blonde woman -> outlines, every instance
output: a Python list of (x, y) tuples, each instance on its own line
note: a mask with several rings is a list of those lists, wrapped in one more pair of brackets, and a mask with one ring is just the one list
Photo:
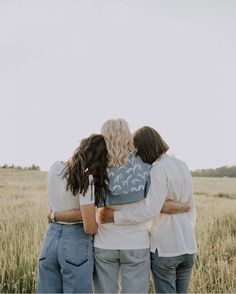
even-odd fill
[[(94, 240), (95, 271), (94, 274), (94, 288), (96, 293), (118, 293), (121, 285), (121, 293), (147, 293), (148, 289), (150, 265), (149, 235), (147, 221), (139, 224), (123, 225), (115, 225), (114, 223), (104, 224), (98, 224), (98, 230)], [(145, 199), (145, 191), (148, 186), (150, 165), (144, 163), (140, 158), (136, 156), (131, 132), (126, 121), (122, 119), (113, 119), (105, 122), (101, 129), (101, 133), (105, 138), (108, 154), (108, 168), (109, 190), (106, 196), (106, 206), (111, 207), (116, 210), (124, 210), (128, 208), (138, 208)]]

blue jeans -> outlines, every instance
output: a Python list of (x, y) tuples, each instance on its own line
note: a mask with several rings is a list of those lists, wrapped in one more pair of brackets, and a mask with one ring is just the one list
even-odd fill
[(94, 283), (94, 287), (95, 293), (117, 293), (121, 291), (121, 293), (148, 293), (149, 280), (150, 266), (150, 252), (149, 248), (147, 249), (121, 250), (109, 250), (97, 248), (94, 248), (95, 264)]
[(92, 285), (94, 261), (93, 252), (93, 237), (85, 234), (82, 224), (66, 225), (54, 223), (49, 224), (45, 237), (44, 244), (39, 259), (38, 282), (37, 289), (37, 293), (92, 293)]
[(172, 257), (159, 257), (157, 250), (155, 253), (151, 253), (151, 268), (153, 283), (154, 285), (155, 293), (187, 293), (192, 270), (194, 263), (195, 258), (195, 254), (186, 254), (178, 256)]

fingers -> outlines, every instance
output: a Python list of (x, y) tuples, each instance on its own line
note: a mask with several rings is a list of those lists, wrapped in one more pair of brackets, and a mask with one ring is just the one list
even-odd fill
[(100, 213), (99, 218), (100, 222), (104, 224), (105, 223), (106, 223), (108, 215), (108, 214), (104, 208)]
[(190, 206), (186, 206), (186, 212), (189, 212), (191, 208)]
[(107, 208), (103, 208), (103, 210), (102, 208), (99, 215), (99, 219), (100, 223), (104, 224), (108, 222), (109, 221), (109, 217), (110, 213), (111, 210)]

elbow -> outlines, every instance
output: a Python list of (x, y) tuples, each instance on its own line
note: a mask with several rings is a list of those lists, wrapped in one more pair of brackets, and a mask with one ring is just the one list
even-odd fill
[(87, 235), (94, 235), (97, 231), (97, 226), (92, 226), (90, 227), (85, 227), (84, 230)]
[(85, 233), (88, 235), (93, 235), (98, 231), (96, 230), (87, 229), (86, 231), (85, 229)]

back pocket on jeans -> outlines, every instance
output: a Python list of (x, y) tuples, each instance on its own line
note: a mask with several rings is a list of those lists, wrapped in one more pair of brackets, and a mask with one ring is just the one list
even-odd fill
[(138, 259), (142, 260), (145, 259), (143, 260), (148, 259), (149, 261), (150, 257), (150, 250), (149, 248), (147, 249), (137, 249), (129, 250), (128, 253), (129, 256), (133, 256)]
[(176, 267), (180, 264), (181, 260), (179, 256), (175, 257), (159, 257), (159, 264), (160, 264), (165, 267), (167, 268), (171, 268)]
[(82, 242), (77, 241), (79, 240), (67, 240), (65, 247), (65, 260), (66, 262), (75, 266), (79, 266), (83, 264), (88, 261), (89, 247), (89, 243), (88, 241)]

